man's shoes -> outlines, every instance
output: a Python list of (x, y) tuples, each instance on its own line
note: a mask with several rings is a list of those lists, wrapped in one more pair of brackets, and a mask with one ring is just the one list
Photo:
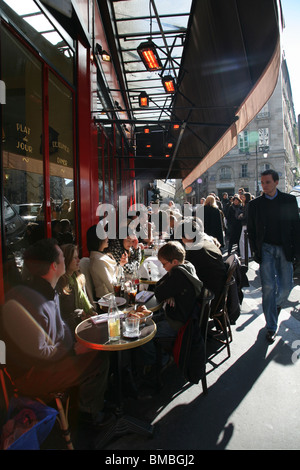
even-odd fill
[(275, 341), (276, 331), (268, 330), (266, 336), (267, 341), (271, 344)]

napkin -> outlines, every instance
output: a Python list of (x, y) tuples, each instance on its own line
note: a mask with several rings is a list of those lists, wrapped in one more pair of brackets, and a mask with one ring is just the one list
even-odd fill
[[(90, 317), (90, 319), (92, 322), (92, 323), (96, 324), (100, 323), (107, 322), (108, 318), (108, 314), (103, 314), (97, 315)], [(124, 313), (120, 312), (119, 313), (120, 319), (124, 317), (125, 315)]]

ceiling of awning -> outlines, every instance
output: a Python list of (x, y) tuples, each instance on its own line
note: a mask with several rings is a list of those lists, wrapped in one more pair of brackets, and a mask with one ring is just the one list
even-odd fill
[[(137, 179), (170, 178), (187, 178), (186, 185), (196, 178), (230, 150), (236, 144), (236, 136), (250, 121), (270, 97), (276, 84), (280, 61), (279, 44), (280, 25), (279, 14), (276, 0), (158, 0), (113, 0), (107, 2), (123, 75), (121, 81), (128, 104), (128, 112), (124, 124), (132, 125), (135, 133), (135, 175)], [(138, 45), (150, 37), (156, 46), (163, 65), (163, 70), (152, 72), (147, 71), (137, 52)], [(162, 76), (169, 74), (176, 78), (176, 94), (166, 94), (161, 81)], [(138, 97), (141, 91), (146, 91), (150, 100), (149, 109), (139, 108)], [(144, 134), (144, 128), (149, 123), (151, 134)], [(172, 150), (165, 147), (171, 137), (173, 144)], [(261, 78), (271, 66), (268, 80)], [(171, 128), (174, 121), (181, 126), (175, 131)], [(99, 6), (101, 12), (101, 0)]]

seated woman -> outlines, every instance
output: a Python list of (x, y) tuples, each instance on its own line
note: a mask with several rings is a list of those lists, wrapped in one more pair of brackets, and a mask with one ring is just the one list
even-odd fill
[[(84, 291), (84, 276), (79, 271), (79, 259), (77, 245), (70, 244), (66, 244), (61, 246), (64, 255), (66, 272), (59, 280), (57, 284), (57, 288), (59, 293), (61, 314), (63, 319), (68, 325), (73, 335), (77, 325), (83, 320), (89, 316), (97, 314)], [(83, 312), (78, 312), (79, 308)]]
[[(109, 240), (108, 246), (110, 251), (118, 265), (123, 266), (124, 272), (126, 274), (133, 274), (137, 264), (140, 265), (142, 257), (140, 244), (137, 237), (133, 235), (130, 235), (123, 239), (117, 238), (118, 239)], [(124, 257), (128, 260), (125, 262), (123, 261)]]
[[(87, 230), (87, 247), (90, 253), (90, 272), (94, 285), (96, 298), (98, 299), (111, 292), (113, 292), (113, 282), (117, 273), (118, 264), (116, 260), (108, 251), (108, 238), (104, 239), (99, 239), (96, 232), (97, 225), (94, 225)], [(119, 258), (119, 265), (124, 267), (128, 261), (128, 255), (123, 252)]]

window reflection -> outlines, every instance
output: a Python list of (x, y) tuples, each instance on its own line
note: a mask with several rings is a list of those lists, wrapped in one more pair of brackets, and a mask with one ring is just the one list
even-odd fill
[(53, 19), (47, 11), (43, 12), (37, 4), (32, 0), (0, 0), (0, 7), (22, 32), (43, 55), (49, 63), (53, 66), (71, 83), (73, 83), (73, 70), (74, 42), (68, 35)]
[[(42, 68), (40, 63), (3, 27), (1, 34), (2, 76), (6, 84), (6, 104), (3, 108), (3, 124), (2, 135), (4, 187), (4, 193), (6, 200), (5, 213), (7, 217), (6, 222), (6, 243), (8, 251), (13, 251), (19, 247), (28, 222), (35, 222), (37, 218), (37, 213), (43, 199), (44, 190), (43, 179), (43, 156), (41, 150), (42, 122)], [(29, 220), (24, 208), (30, 204), (36, 209)], [(11, 222), (9, 216), (13, 210), (15, 221)], [(23, 233), (20, 228), (23, 224)]]
[(49, 78), (49, 144), (50, 178), (51, 212), (51, 219), (66, 219), (70, 220), (73, 230), (75, 225), (74, 216), (74, 163), (73, 140), (73, 93), (51, 72)]

